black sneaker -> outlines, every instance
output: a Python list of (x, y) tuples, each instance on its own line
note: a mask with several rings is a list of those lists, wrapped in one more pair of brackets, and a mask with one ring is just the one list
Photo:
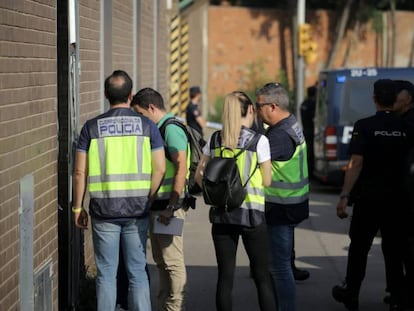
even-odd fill
[(297, 281), (303, 281), (309, 278), (310, 277), (310, 273), (306, 270), (299, 269), (295, 267), (292, 267), (292, 271), (294, 276), (294, 279)]
[(335, 300), (339, 302), (343, 303), (348, 310), (358, 310), (358, 304), (359, 306), (358, 297), (356, 296), (351, 294), (347, 288), (346, 284), (344, 283), (341, 285), (337, 285), (332, 288), (332, 295)]
[(400, 304), (391, 303), (390, 306), (389, 311), (403, 311), (404, 309), (404, 307)]

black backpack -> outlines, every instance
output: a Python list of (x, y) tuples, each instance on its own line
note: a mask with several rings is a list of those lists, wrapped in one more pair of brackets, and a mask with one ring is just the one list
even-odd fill
[(164, 141), (165, 152), (167, 159), (171, 160), (171, 158), (167, 147), (165, 143), (165, 135), (166, 125), (173, 124), (178, 126), (186, 133), (188, 141), (190, 145), (190, 162), (188, 186), (188, 190), (190, 194), (198, 194), (202, 192), (201, 188), (197, 184), (194, 179), (195, 172), (202, 154), (202, 149), (206, 143), (206, 142), (198, 131), (189, 126), (184, 125), (181, 121), (174, 117), (166, 119), (159, 129), (159, 130)]
[[(256, 134), (234, 157), (227, 158), (222, 156), (224, 150), (232, 150), (228, 148), (221, 149), (220, 157), (212, 157), (207, 164), (203, 174), (202, 185), (203, 197), (206, 204), (221, 208), (227, 211), (240, 207), (245, 199), (246, 195), (246, 191), (245, 187), (250, 179), (256, 171), (258, 163), (252, 173), (243, 185), (237, 165), (237, 157), (241, 154), (248, 148), (257, 142), (260, 138), (260, 134)], [(210, 149), (214, 149), (215, 146), (219, 146), (218, 137), (221, 134), (219, 130), (212, 135)]]

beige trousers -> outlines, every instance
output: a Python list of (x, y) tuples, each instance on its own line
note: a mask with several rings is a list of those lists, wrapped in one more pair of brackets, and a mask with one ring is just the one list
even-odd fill
[[(157, 310), (168, 311), (181, 311), (185, 310), (184, 300), (186, 283), (186, 270), (184, 261), (183, 242), (183, 237), (170, 235), (152, 233), (153, 224), (158, 214), (157, 212), (151, 212), (150, 237), (153, 258), (157, 266), (159, 274), (159, 289), (157, 298), (158, 306)], [(184, 219), (186, 212), (181, 209), (174, 212), (174, 216)]]

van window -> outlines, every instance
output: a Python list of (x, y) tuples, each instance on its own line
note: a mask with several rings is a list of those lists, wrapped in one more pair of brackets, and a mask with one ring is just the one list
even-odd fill
[(372, 96), (373, 94), (373, 86), (374, 80), (348, 80), (345, 84), (345, 88), (343, 100), (341, 107), (339, 125), (352, 125), (359, 119), (367, 117), (375, 113), (375, 107)]

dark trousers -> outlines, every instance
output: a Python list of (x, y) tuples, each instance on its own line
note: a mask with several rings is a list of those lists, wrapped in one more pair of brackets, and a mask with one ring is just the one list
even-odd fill
[(218, 279), (216, 293), (216, 306), (218, 311), (228, 311), (232, 310), (232, 293), (236, 260), (236, 254), (240, 235), (250, 261), (250, 268), (257, 290), (260, 308), (263, 311), (275, 311), (275, 304), (272, 283), (268, 267), (269, 261), (268, 257), (269, 253), (269, 247), (266, 223), (253, 228), (249, 228), (237, 225), (219, 224), (213, 224), (212, 229), (212, 235), (214, 243), (218, 267)]
[(404, 218), (403, 213), (397, 210), (402, 206), (395, 202), (389, 200), (375, 201), (361, 200), (355, 203), (349, 234), (351, 239), (348, 255), (347, 275), (346, 279), (348, 288), (352, 294), (358, 295), (360, 290), (361, 284), (365, 276), (367, 261), (367, 257), (374, 238), (379, 230), (382, 237), (382, 250), (384, 257), (386, 276), (388, 287), (392, 301), (401, 302), (404, 287), (403, 258), (403, 247), (405, 239), (403, 227)]

